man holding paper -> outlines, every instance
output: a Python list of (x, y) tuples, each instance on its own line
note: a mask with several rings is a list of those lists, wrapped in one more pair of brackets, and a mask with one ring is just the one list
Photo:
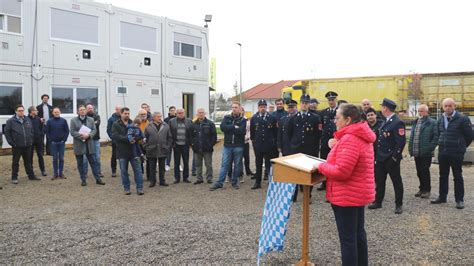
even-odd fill
[(84, 105), (80, 105), (78, 109), (78, 116), (72, 119), (70, 125), (70, 133), (73, 138), (73, 147), (77, 162), (77, 167), (80, 175), (81, 181), (81, 186), (87, 186), (86, 180), (87, 176), (86, 170), (84, 165), (84, 161), (83, 157), (86, 156), (88, 161), (90, 165), (94, 176), (96, 180), (96, 184), (101, 185), (106, 185), (101, 179), (99, 175), (99, 171), (95, 156), (95, 149), (94, 144), (92, 140), (97, 131), (93, 118), (86, 115), (86, 109)]

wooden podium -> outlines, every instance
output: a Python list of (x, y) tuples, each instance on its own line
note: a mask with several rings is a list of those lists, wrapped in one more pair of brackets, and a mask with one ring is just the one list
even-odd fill
[(271, 160), (273, 164), (273, 181), (278, 182), (292, 183), (300, 185), (303, 185), (304, 198), (303, 205), (303, 225), (302, 248), (301, 260), (296, 265), (300, 266), (315, 265), (309, 261), (309, 213), (310, 191), (310, 187), (325, 180), (324, 176), (311, 170), (314, 166), (326, 161), (319, 158), (300, 153), (292, 155), (276, 158)]

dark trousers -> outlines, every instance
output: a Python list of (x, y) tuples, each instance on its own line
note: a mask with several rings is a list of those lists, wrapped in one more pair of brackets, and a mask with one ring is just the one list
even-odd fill
[(43, 138), (32, 141), (34, 142), (33, 143), (32, 147), (31, 145), (30, 160), (31, 162), (33, 167), (33, 155), (35, 150), (38, 158), (39, 169), (40, 167), (41, 172), (44, 172), (45, 170), (45, 166), (43, 156), (44, 149), (43, 147), (44, 143), (43, 142)]
[(340, 242), (342, 265), (368, 265), (368, 248), (365, 227), (364, 206), (358, 207), (343, 207), (332, 205), (332, 208), (334, 213), (338, 231)]
[(430, 168), (432, 160), (431, 156), (427, 157), (414, 157), (416, 166), (417, 175), (420, 183), (419, 190), (423, 192), (430, 192), (431, 190), (431, 183)]
[(189, 145), (177, 145), (173, 148), (174, 158), (174, 171), (175, 179), (176, 181), (180, 181), (181, 177), (180, 170), (179, 168), (181, 159), (182, 157), (183, 163), (183, 180), (188, 180), (189, 176)]
[(250, 163), (250, 144), (248, 143), (247, 142), (244, 146), (244, 152), (243, 154), (244, 164), (246, 175), (250, 175), (251, 174)]
[[(79, 172), (81, 181), (86, 181), (87, 177), (87, 172), (85, 167), (86, 167), (88, 161), (92, 171), (94, 177), (98, 182), (100, 179), (98, 165), (97, 163), (95, 154), (91, 154), (87, 153), (83, 155), (74, 155), (76, 156), (77, 168)], [(84, 155), (87, 159), (86, 163), (85, 161), (84, 163)]]
[(149, 158), (148, 156), (147, 161), (148, 166), (149, 164), (150, 175), (149, 179), (150, 183), (155, 184), (156, 184), (157, 162), (158, 164), (159, 183), (162, 184), (166, 183), (165, 180), (165, 165), (166, 157), (160, 158)]
[(271, 164), (270, 160), (274, 158), (278, 157), (278, 153), (275, 149), (275, 151), (269, 152), (265, 152), (255, 151), (256, 163), (256, 172), (255, 176), (256, 182), (257, 184), (261, 184), (262, 176), (263, 161), (265, 158), (265, 169), (267, 173), (269, 173)]
[(403, 203), (403, 194), (404, 192), (402, 178), (400, 174), (400, 164), (401, 160), (394, 161), (390, 158), (385, 161), (376, 161), (376, 174), (375, 178), (376, 184), (376, 200), (375, 198), (376, 203), (382, 204), (383, 199), (384, 199), (387, 174), (390, 175), (394, 188), (395, 194), (395, 200), (396, 206), (401, 206)]
[(46, 134), (44, 138), (43, 136), (43, 142), (45, 137), (46, 140), (46, 155), (51, 155), (51, 142), (47, 136)]
[(18, 178), (19, 164), (20, 156), (23, 160), (23, 163), (27, 174), (29, 179), (35, 178), (35, 175), (33, 171), (31, 160), (31, 146), (26, 146), (28, 147), (13, 147), (12, 150), (13, 157), (12, 164), (12, 180), (17, 180)]
[(111, 167), (112, 173), (116, 173), (117, 167), (117, 155), (116, 157), (117, 152), (116, 143), (114, 142), (112, 142), (112, 152), (111, 159), (110, 164), (111, 162)]
[(464, 184), (463, 180), (462, 169), (463, 155), (459, 155), (443, 154), (440, 153), (438, 158), (439, 162), (440, 185), (439, 188), (439, 198), (446, 200), (448, 192), (449, 184), (449, 173), (451, 168), (453, 173), (454, 179), (454, 186), (455, 202), (464, 201)]

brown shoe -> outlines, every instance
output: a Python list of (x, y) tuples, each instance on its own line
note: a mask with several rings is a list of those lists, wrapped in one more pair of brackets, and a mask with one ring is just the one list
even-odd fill
[(430, 192), (423, 192), (420, 197), (425, 199), (430, 197)]
[(68, 179), (62, 174), (58, 176), (58, 178), (63, 179)]

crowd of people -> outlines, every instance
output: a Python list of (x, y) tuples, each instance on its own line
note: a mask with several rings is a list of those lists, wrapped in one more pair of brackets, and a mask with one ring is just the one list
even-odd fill
[[(217, 179), (213, 180), (213, 153), (217, 138), (216, 124), (207, 118), (205, 108), (198, 108), (195, 118), (186, 118), (184, 109), (171, 106), (166, 119), (161, 112), (151, 112), (149, 104), (143, 103), (134, 120), (130, 116), (130, 108), (117, 105), (115, 111), (107, 121), (107, 134), (112, 144), (112, 154), (110, 160), (111, 176), (116, 178), (118, 160), (123, 188), (126, 195), (132, 194), (128, 166), (132, 167), (137, 195), (144, 195), (144, 174), (149, 182), (149, 188), (159, 185), (166, 187), (165, 172), (169, 171), (172, 155), (174, 159), (174, 184), (190, 182), (190, 149), (193, 150), (191, 172), (196, 178), (194, 185), (203, 184), (205, 178), (212, 192), (223, 187), (230, 180), (232, 188), (239, 189), (245, 172), (254, 182), (252, 190), (261, 189), (263, 180), (268, 180), (272, 158), (299, 153), (303, 153), (328, 160), (315, 169), (328, 178), (317, 190), (326, 190), (326, 198), (333, 208), (340, 237), (343, 265), (357, 260), (359, 264), (367, 265), (367, 243), (364, 226), (364, 210), (366, 205), (373, 210), (381, 208), (384, 199), (387, 174), (391, 178), (395, 193), (395, 214), (402, 214), (404, 190), (400, 167), (407, 139), (404, 123), (395, 112), (397, 106), (395, 102), (385, 98), (381, 104), (381, 112), (375, 111), (370, 101), (365, 99), (357, 106), (338, 99), (337, 93), (330, 91), (325, 94), (329, 107), (323, 110), (318, 110), (319, 101), (305, 94), (300, 97), (300, 110), (296, 101), (279, 99), (275, 101), (274, 110), (270, 111), (265, 100), (258, 101), (258, 111), (249, 120), (245, 116), (245, 109), (237, 102), (232, 103), (232, 112), (221, 121), (220, 128), (224, 136), (221, 166)], [(24, 105), (17, 105), (13, 116), (7, 122), (3, 133), (12, 150), (12, 184), (18, 184), (19, 159), (23, 159), (24, 168), (30, 181), (42, 180), (35, 174), (32, 155), (36, 154), (41, 177), (47, 176), (43, 154), (52, 155), (53, 171), (51, 179), (65, 179), (64, 170), (65, 144), (70, 134), (73, 139), (73, 149), (82, 186), (87, 186), (88, 164), (97, 185), (105, 185), (101, 162), (100, 127), (101, 119), (91, 104), (78, 106), (77, 115), (68, 123), (61, 115), (61, 109), (49, 105), (49, 96), (44, 94), (40, 105), (28, 107), (26, 115)], [(464, 188), (462, 170), (463, 157), (473, 138), (472, 126), (468, 117), (456, 111), (456, 103), (452, 98), (447, 98), (442, 101), (443, 114), (436, 120), (430, 117), (428, 106), (424, 104), (418, 106), (418, 118), (414, 120), (408, 142), (408, 152), (414, 159), (420, 184), (415, 197), (430, 198), (431, 188), (430, 168), (435, 150), (438, 146), (439, 178), (439, 195), (430, 203), (439, 204), (447, 202), (449, 173), (451, 169), (454, 177), (454, 193), (457, 209), (464, 209)], [(255, 174), (250, 170), (250, 141), (255, 155)], [(293, 201), (297, 201), (298, 188), (293, 195)]]

